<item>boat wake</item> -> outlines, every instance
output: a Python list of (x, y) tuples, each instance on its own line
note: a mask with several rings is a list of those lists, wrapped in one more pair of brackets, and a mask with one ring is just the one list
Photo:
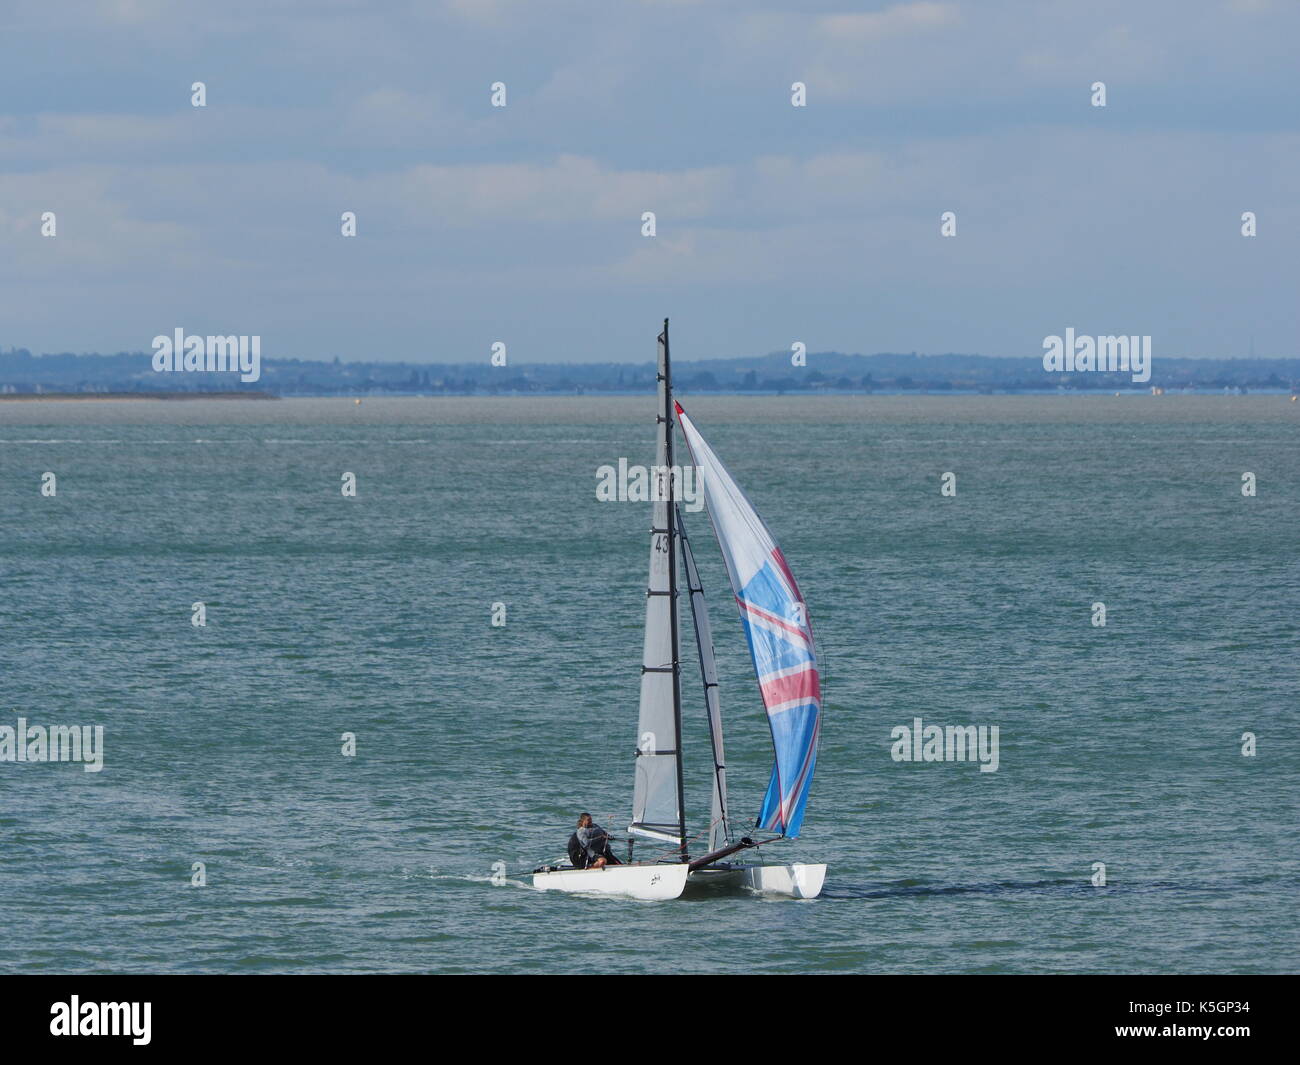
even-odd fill
[(822, 897), (829, 899), (888, 899), (914, 897), (975, 896), (993, 897), (1026, 894), (1088, 895), (1120, 892), (1125, 893), (1154, 893), (1176, 891), (1193, 892), (1239, 890), (1239, 884), (1182, 883), (1173, 881), (1112, 881), (1105, 886), (1095, 887), (1086, 879), (1073, 877), (1024, 881), (1007, 881), (967, 884), (934, 883), (916, 880), (905, 880), (873, 885), (836, 883), (823, 889)]
[(964, 895), (1000, 895), (1020, 893), (1067, 893), (1102, 890), (1093, 887), (1085, 880), (1063, 878), (1054, 880), (1026, 881), (1006, 881), (993, 883), (961, 884), (928, 883), (924, 881), (906, 880), (876, 885), (837, 883), (824, 889), (821, 897), (829, 899), (872, 899)]
[(489, 874), (458, 874), (436, 873), (431, 877), (435, 881), (451, 881), (468, 884), (485, 885), (498, 888), (522, 888), (531, 892), (533, 888), (529, 879), (525, 878), (525, 874), (513, 873), (504, 876)]

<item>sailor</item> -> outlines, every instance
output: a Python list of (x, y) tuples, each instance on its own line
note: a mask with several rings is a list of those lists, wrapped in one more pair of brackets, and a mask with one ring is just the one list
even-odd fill
[(577, 830), (568, 842), (568, 853), (571, 861), (575, 868), (602, 869), (608, 864), (621, 864), (609, 848), (609, 834), (594, 821), (589, 813), (583, 812), (577, 821)]

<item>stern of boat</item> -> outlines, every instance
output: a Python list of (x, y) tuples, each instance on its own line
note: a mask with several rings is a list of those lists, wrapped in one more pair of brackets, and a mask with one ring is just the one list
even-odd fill
[(533, 886), (538, 890), (582, 894), (611, 895), (650, 901), (672, 900), (678, 898), (686, 887), (688, 868), (685, 863), (607, 866), (600, 869), (582, 869), (566, 868), (535, 872), (533, 876)]

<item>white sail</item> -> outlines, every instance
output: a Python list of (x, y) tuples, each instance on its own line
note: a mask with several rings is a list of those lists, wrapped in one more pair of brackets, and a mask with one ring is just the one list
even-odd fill
[(679, 507), (677, 514), (677, 524), (690, 600), (713, 753), (712, 794), (708, 851), (712, 852), (727, 845), (731, 838), (728, 822), (724, 748), (716, 664), (706, 600)]
[(674, 530), (676, 513), (672, 506), (671, 454), (672, 412), (668, 390), (668, 356), (666, 331), (659, 338), (659, 414), (650, 559), (640, 697), (632, 821), (628, 830), (633, 834), (679, 844), (684, 843), (679, 735), (680, 701)]

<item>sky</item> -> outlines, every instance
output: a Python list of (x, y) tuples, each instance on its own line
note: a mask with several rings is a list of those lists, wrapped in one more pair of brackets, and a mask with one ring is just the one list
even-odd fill
[[(473, 362), (505, 342), (510, 362), (649, 361), (661, 319), (671, 317), (676, 359), (721, 358), (782, 350), (1040, 355), (1049, 334), (1151, 335), (1154, 356), (1296, 356), (1300, 231), (1300, 4), (1286, 0), (833, 3), (753, 0), (427, 0), (3, 1), (0, 5), (0, 346), (42, 351), (149, 351), (153, 336), (173, 332), (261, 335), (263, 357)], [(357, 236), (341, 235), (343, 211), (355, 212)], [(1241, 235), (1244, 211), (1255, 212), (1257, 236)], [(206, 107), (192, 107), (192, 83), (205, 83)], [(806, 107), (791, 106), (793, 83), (806, 84)], [(506, 107), (491, 106), (494, 82), (506, 85)], [(941, 236), (941, 215), (955, 213), (956, 235)], [(1105, 83), (1106, 107), (1092, 106), (1094, 82)], [(655, 212), (656, 235), (642, 235), (645, 211)], [(55, 213), (55, 236), (42, 235), (43, 213)]]

